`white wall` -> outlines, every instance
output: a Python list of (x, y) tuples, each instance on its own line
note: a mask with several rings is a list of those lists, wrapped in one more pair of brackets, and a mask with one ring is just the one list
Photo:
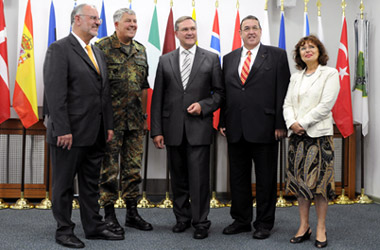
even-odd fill
[[(377, 151), (379, 147), (379, 130), (374, 126), (379, 123), (380, 116), (373, 107), (380, 106), (380, 100), (373, 98), (380, 93), (376, 80), (380, 79), (380, 74), (377, 70), (380, 66), (379, 58), (380, 52), (374, 47), (380, 42), (380, 35), (376, 30), (376, 23), (380, 23), (380, 18), (375, 11), (380, 9), (380, 1), (366, 1), (363, 2), (371, 24), (370, 51), (375, 52), (370, 55), (370, 91), (369, 95), (370, 117), (369, 133), (365, 141), (365, 160), (366, 164), (365, 177), (365, 183), (366, 193), (375, 197), (380, 197), (380, 171), (379, 165), (380, 157)], [(33, 17), (38, 104), (42, 105), (43, 88), (42, 77), (42, 69), (44, 57), (47, 46), (47, 37), (49, 14), (51, 0), (31, 0)], [(8, 37), (8, 50), (11, 94), (12, 96), (17, 66), (17, 53), (20, 42), (24, 19), (27, 0), (5, 0), (5, 13)], [(340, 0), (322, 0), (322, 14), (326, 48), (330, 57), (329, 65), (335, 67), (341, 30), (341, 16), (342, 12)], [(285, 8), (286, 40), (288, 55), (291, 71), (295, 71), (292, 53), (294, 46), (302, 35), (303, 21), (304, 1), (298, 0), (295, 7)], [(222, 55), (231, 51), (236, 9), (236, 0), (220, 0), (218, 9), (219, 17)], [(212, 25), (215, 11), (215, 0), (196, 0), (196, 6), (199, 46), (209, 49)], [(150, 24), (154, 7), (154, 0), (134, 0), (131, 7), (136, 11), (139, 27), (135, 39), (147, 45)], [(56, 14), (57, 32), (58, 39), (66, 36), (69, 32), (70, 13), (73, 7), (74, 1), (54, 0)], [(353, 82), (354, 68), (354, 38), (353, 23), (359, 12), (359, 0), (347, 0), (346, 16), (347, 20), (351, 78)], [(150, 141), (149, 154), (149, 178), (165, 178), (166, 152), (156, 150)], [(224, 138), (218, 136), (218, 154), (217, 191), (227, 191), (227, 174), (226, 143)], [(272, 45), (278, 45), (280, 11), (275, 0), (269, 0), (268, 9), (271, 39)], [(256, 15), (259, 19), (263, 17), (264, 0), (240, 0), (240, 17), (242, 18), (249, 14)], [(162, 46), (169, 12), (170, 0), (158, 0), (157, 7), (161, 45)], [(116, 9), (129, 6), (129, 0), (105, 0), (108, 35), (114, 31), (112, 17)], [(192, 0), (174, 0), (173, 11), (175, 19), (183, 15), (192, 15)], [(316, 33), (317, 25), (317, 13), (316, 0), (311, 0), (308, 5), (311, 33)], [(78, 5), (85, 2), (96, 5), (100, 14), (102, 0), (78, 0)], [(360, 152), (357, 152), (357, 170), (357, 191), (360, 191), (359, 165)], [(152, 85), (153, 75), (150, 79)], [(17, 117), (13, 111), (12, 116)]]

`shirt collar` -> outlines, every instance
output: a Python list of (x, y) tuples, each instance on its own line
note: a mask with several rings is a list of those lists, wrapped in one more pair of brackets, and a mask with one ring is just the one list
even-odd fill
[[(255, 53), (256, 55), (258, 51), (261, 44), (260, 42), (258, 45), (251, 50), (251, 52), (254, 56)], [(241, 57), (243, 57), (247, 55), (248, 49), (243, 46), (242, 48), (242, 52)]]
[(82, 48), (85, 48), (87, 44), (77, 35), (72, 31), (71, 34), (72, 32), (73, 36), (77, 39), (80, 44)]
[[(196, 49), (196, 45), (195, 45), (189, 49), (188, 48), (189, 53), (190, 51), (192, 55), (195, 55)], [(187, 49), (184, 49), (180, 44), (179, 49), (180, 54), (182, 54), (183, 51)]]

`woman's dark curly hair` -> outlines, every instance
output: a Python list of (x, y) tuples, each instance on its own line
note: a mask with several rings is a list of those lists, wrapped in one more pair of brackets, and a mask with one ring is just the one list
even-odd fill
[(327, 54), (327, 52), (324, 46), (320, 40), (314, 35), (310, 35), (300, 39), (298, 43), (295, 46), (295, 50), (293, 51), (294, 55), (294, 59), (296, 63), (296, 68), (300, 70), (301, 70), (306, 68), (306, 64), (302, 61), (300, 53), (300, 47), (304, 45), (306, 42), (310, 42), (317, 46), (317, 47), (319, 51), (319, 56), (318, 61), (320, 65), (326, 65), (329, 58)]

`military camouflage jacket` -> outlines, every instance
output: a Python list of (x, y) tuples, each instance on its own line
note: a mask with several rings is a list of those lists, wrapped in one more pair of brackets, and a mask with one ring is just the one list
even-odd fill
[(144, 46), (135, 40), (132, 40), (129, 52), (127, 51), (125, 46), (122, 45), (117, 37), (116, 32), (112, 35), (101, 39), (94, 44), (99, 47), (106, 55), (109, 82), (110, 84), (110, 90), (114, 115), (114, 124), (115, 130), (134, 130), (143, 129), (144, 120), (144, 116), (142, 108), (142, 90), (150, 87), (147, 80), (148, 74), (148, 68), (146, 50)]

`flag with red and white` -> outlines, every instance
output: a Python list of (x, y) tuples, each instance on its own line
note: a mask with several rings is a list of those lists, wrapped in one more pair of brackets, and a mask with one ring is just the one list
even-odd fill
[(347, 18), (343, 17), (343, 23), (341, 36), (336, 67), (339, 73), (340, 87), (340, 91), (336, 102), (332, 110), (334, 120), (340, 132), (344, 138), (349, 137), (353, 132), (353, 118), (351, 98), (350, 72), (349, 67), (348, 43), (347, 36), (347, 26), (346, 19)]
[(8, 66), (7, 45), (7, 39), (5, 19), (4, 12), (4, 7), (3, 0), (0, 0), (0, 124), (10, 118), (10, 102), (9, 81)]
[[(216, 9), (214, 18), (212, 32), (210, 45), (211, 49), (212, 52), (216, 53), (219, 57), (220, 60), (221, 52), (220, 41), (219, 22), (218, 13), (217, 9)], [(217, 131), (218, 129), (219, 120), (220, 114), (220, 108), (213, 113), (213, 126)]]

